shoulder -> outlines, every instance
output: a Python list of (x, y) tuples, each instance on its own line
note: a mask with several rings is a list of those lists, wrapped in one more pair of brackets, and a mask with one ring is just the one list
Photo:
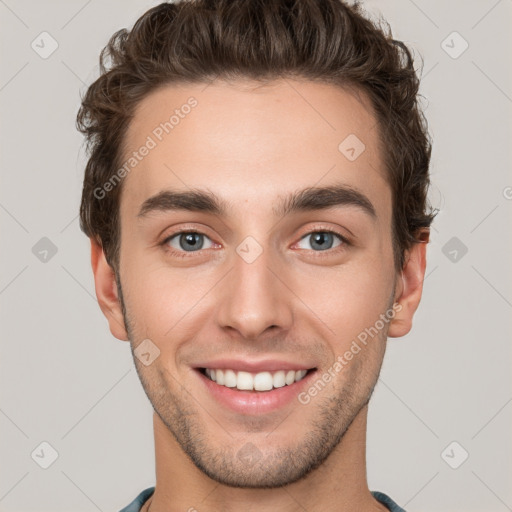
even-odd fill
[(151, 487), (144, 490), (128, 505), (118, 512), (140, 512), (141, 508), (150, 496), (154, 493), (155, 487)]
[(371, 492), (375, 499), (386, 506), (391, 512), (407, 512), (402, 508), (393, 500), (389, 496), (382, 492), (378, 491), (371, 491)]

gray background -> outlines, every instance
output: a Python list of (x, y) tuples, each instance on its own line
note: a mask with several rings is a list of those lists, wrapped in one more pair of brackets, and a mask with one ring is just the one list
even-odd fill
[[(42, 1), (0, 0), (1, 67), (0, 76), (1, 163), (0, 214), (2, 240), (0, 287), (2, 350), (0, 380), (0, 511), (117, 511), (155, 481), (151, 407), (136, 376), (128, 344), (113, 339), (95, 298), (87, 238), (79, 231), (77, 215), (85, 157), (82, 139), (74, 127), (80, 92), (98, 75), (98, 54), (115, 30), (130, 26), (144, 11), (160, 2), (141, 0)], [(433, 142), (431, 202), (441, 210), (433, 227), (423, 299), (412, 332), (404, 338), (390, 339), (382, 373), (370, 406), (368, 434), (368, 477), (371, 490), (383, 490), (409, 511), (512, 511), (512, 436), (511, 321), (512, 296), (510, 256), (512, 242), (510, 217), (512, 206), (511, 143), (512, 81), (510, 62), (512, 0), (450, 1), (374, 0), (365, 2), (370, 13), (382, 13), (393, 28), (394, 36), (407, 42), (424, 57), (422, 89)], [(48, 52), (52, 43), (40, 33), (46, 30), (59, 45), (52, 55), (44, 59), (31, 46), (33, 41)], [(52, 449), (41, 442), (49, 443), (59, 456), (46, 470), (40, 466), (51, 462)], [(470, 46), (459, 56), (466, 40)]]

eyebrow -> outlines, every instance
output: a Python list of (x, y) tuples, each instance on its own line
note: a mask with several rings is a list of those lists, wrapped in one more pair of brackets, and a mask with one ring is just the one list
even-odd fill
[[(321, 210), (346, 206), (355, 206), (374, 220), (377, 218), (376, 210), (368, 197), (361, 192), (345, 185), (332, 185), (324, 187), (311, 187), (291, 193), (283, 199), (273, 208), (273, 212), (276, 217), (283, 217), (289, 214), (307, 211)], [(229, 209), (229, 203), (207, 190), (196, 190), (182, 191), (167, 189), (152, 196), (144, 201), (137, 216), (143, 218), (154, 212), (161, 212), (182, 210), (215, 214), (221, 217), (226, 217)]]

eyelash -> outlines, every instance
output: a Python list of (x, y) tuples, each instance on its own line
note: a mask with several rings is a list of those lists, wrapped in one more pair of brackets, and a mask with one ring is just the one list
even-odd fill
[[(318, 228), (304, 234), (299, 241), (300, 241), (310, 235), (317, 233), (329, 233), (337, 236), (341, 240), (342, 244), (338, 247), (322, 251), (317, 251), (307, 250), (310, 252), (316, 253), (316, 257), (320, 257), (329, 256), (340, 251), (343, 251), (346, 247), (350, 247), (352, 244), (344, 235), (332, 229), (326, 228)], [(176, 251), (168, 246), (168, 242), (176, 236), (190, 233), (202, 235), (208, 238), (208, 235), (197, 230), (191, 229), (190, 230), (184, 229), (185, 230), (178, 231), (166, 237), (160, 244), (164, 249), (167, 252), (174, 257), (183, 258), (191, 257), (196, 254), (204, 250), (195, 251)]]

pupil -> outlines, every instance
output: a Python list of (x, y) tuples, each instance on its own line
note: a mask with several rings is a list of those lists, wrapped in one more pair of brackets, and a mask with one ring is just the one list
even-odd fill
[[(197, 237), (202, 236), (197, 233), (188, 233), (184, 235), (183, 234), (180, 240), (180, 245), (182, 249), (186, 250), (190, 249), (190, 246), (192, 246), (192, 248), (199, 248), (199, 250), (202, 246), (202, 242), (201, 244)], [(183, 242), (183, 240), (187, 241), (184, 243), (189, 244), (187, 247)]]
[(326, 243), (326, 241), (329, 246), (328, 242), (332, 236), (330, 233), (316, 233), (313, 237), (314, 240), (312, 244), (313, 248), (316, 244), (318, 249), (325, 249)]

